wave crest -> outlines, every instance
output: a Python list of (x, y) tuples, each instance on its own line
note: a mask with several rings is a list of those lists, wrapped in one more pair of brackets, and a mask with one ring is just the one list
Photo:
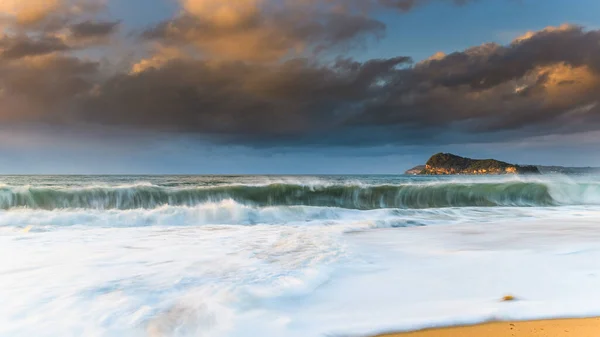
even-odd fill
[(241, 204), (261, 207), (274, 206), (314, 206), (366, 210), (388, 208), (420, 209), (427, 208), (462, 207), (522, 206), (545, 206), (587, 204), (595, 204), (600, 202), (600, 185), (569, 182), (543, 181), (522, 181), (516, 180), (499, 182), (440, 182), (424, 184), (411, 183), (394, 185), (316, 185), (286, 184), (282, 183), (266, 185), (236, 185), (189, 188), (163, 187), (149, 184), (122, 186), (101, 186), (81, 188), (65, 187), (44, 187), (26, 186), (14, 187), (4, 186), (0, 187), (0, 209), (25, 208), (50, 210), (55, 209), (76, 208), (105, 210), (112, 209), (149, 209), (167, 205), (174, 206), (196, 206), (201, 204), (232, 200)]

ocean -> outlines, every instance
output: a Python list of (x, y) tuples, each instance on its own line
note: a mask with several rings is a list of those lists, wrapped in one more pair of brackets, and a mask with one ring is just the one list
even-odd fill
[[(527, 319), (600, 315), (600, 176), (539, 175), (535, 176), (464, 176), (442, 177), (400, 176), (0, 176), (0, 336), (169, 336), (260, 337), (366, 336), (382, 332), (478, 322), (493, 319)], [(504, 295), (516, 296), (517, 301), (501, 302)]]

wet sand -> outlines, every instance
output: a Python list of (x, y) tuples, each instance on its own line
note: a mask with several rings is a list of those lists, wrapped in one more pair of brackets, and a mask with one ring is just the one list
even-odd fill
[(379, 337), (487, 337), (582, 337), (600, 337), (600, 318), (585, 318), (583, 319), (566, 319), (534, 321), (514, 322), (495, 322), (472, 326), (465, 326), (434, 329), (430, 329), (413, 332), (380, 335)]

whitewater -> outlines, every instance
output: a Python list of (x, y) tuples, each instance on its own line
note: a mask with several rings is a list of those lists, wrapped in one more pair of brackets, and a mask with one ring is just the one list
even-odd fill
[[(368, 336), (379, 333), (502, 319), (512, 320), (565, 317), (600, 316), (600, 176), (539, 175), (535, 176), (471, 176), (449, 177), (390, 176), (0, 176), (0, 336), (160, 336), (269, 337)], [(504, 295), (514, 295), (518, 301), (501, 302)]]

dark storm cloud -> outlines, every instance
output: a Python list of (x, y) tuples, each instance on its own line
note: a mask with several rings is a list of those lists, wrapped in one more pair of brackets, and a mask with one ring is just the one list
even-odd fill
[(57, 55), (47, 55), (42, 57), (21, 60), (17, 62), (6, 62), (0, 61), (0, 105), (2, 112), (0, 116), (0, 121), (5, 123), (9, 122), (26, 123), (34, 122), (57, 123), (80, 121), (80, 117), (71, 115), (78, 99), (83, 95), (89, 95), (93, 85), (93, 80), (100, 66), (95, 62), (83, 61), (77, 58)]
[(88, 21), (70, 26), (71, 35), (65, 36), (61, 38), (47, 33), (37, 34), (31, 36), (24, 34), (10, 36), (6, 35), (0, 39), (0, 59), (13, 60), (33, 56), (40, 56), (57, 52), (64, 52), (80, 47), (77, 42), (81, 40), (90, 40), (101, 39), (107, 37), (118, 29), (119, 22), (93, 22)]
[(600, 93), (599, 59), (600, 31), (583, 31), (580, 27), (563, 26), (526, 35), (505, 46), (490, 44), (412, 64), (408, 56), (362, 62), (344, 59), (325, 64), (304, 58), (272, 63), (178, 58), (131, 73), (116, 75), (105, 81), (98, 80), (97, 65), (70, 59), (57, 59), (43, 65), (44, 71), (13, 69), (12, 76), (3, 76), (0, 82), (18, 96), (46, 107), (57, 107), (53, 116), (56, 120), (130, 127), (139, 129), (190, 133), (225, 142), (249, 142), (265, 146), (281, 144), (318, 145), (333, 144), (442, 143), (481, 139), (495, 140), (551, 133), (565, 133), (596, 129), (600, 126), (598, 98)]
[(107, 37), (116, 32), (121, 22), (117, 21), (98, 22), (90, 21), (85, 21), (83, 22), (77, 23), (70, 26), (70, 31), (74, 38), (79, 39), (98, 38), (102, 38)]
[(399, 65), (406, 64), (411, 59), (400, 57), (387, 60), (377, 60), (361, 63), (345, 60), (340, 60), (329, 66), (314, 64), (304, 59), (292, 60), (277, 66), (250, 64), (239, 62), (225, 62), (216, 65), (205, 61), (174, 61), (158, 69), (152, 69), (133, 75), (122, 75), (114, 78), (98, 89), (99, 95), (90, 98), (84, 110), (88, 112), (88, 117), (95, 122), (209, 134), (218, 134), (226, 137), (259, 139), (263, 138), (294, 137), (321, 132), (334, 128), (349, 114), (360, 110), (364, 102), (380, 95), (380, 81), (387, 81)]
[[(389, 86), (386, 98), (366, 109), (353, 122), (361, 124), (387, 125), (411, 123), (421, 127), (451, 124), (475, 131), (494, 131), (506, 129), (549, 126), (554, 128), (561, 117), (576, 109), (594, 104), (600, 92), (598, 77), (600, 53), (600, 31), (585, 32), (580, 27), (562, 26), (555, 29), (548, 29), (517, 40), (507, 46), (488, 44), (448, 55), (440, 59), (426, 61), (399, 75), (394, 84)], [(593, 107), (576, 116), (572, 116), (572, 121), (582, 118), (596, 121), (597, 108)]]
[(505, 46), (492, 44), (484, 45), (409, 66), (406, 57), (362, 63), (344, 59), (325, 65), (301, 59), (278, 64), (254, 64), (242, 62), (173, 61), (161, 67), (115, 78), (99, 88), (99, 95), (90, 100), (85, 110), (90, 112), (95, 122), (137, 126), (145, 128), (169, 129), (206, 134), (217, 134), (226, 139), (274, 141), (299, 139), (308, 143), (382, 143), (443, 141), (443, 134), (455, 140), (475, 136), (516, 137), (554, 131), (571, 132), (598, 127), (598, 107), (596, 102), (600, 89), (597, 63), (600, 58), (600, 31), (583, 31), (580, 27), (563, 26), (534, 33)]
[(451, 54), (439, 60), (434, 60), (416, 69), (416, 73), (424, 80), (446, 87), (457, 87), (463, 85), (468, 85), (474, 89), (484, 89), (493, 87), (509, 80), (522, 77), (535, 67), (563, 62), (575, 67), (587, 65), (599, 70), (600, 61), (597, 57), (600, 53), (600, 31), (584, 32), (581, 27), (564, 25), (558, 28), (541, 31), (533, 35), (518, 39), (508, 46), (503, 46), (495, 44), (487, 44)]
[[(61, 30), (36, 31), (4, 36), (0, 42), (0, 121), (4, 123), (37, 122), (74, 125), (105, 125), (150, 132), (161, 131), (192, 135), (206, 140), (260, 146), (289, 146), (310, 147), (328, 145), (437, 144), (514, 139), (552, 133), (568, 133), (600, 129), (600, 31), (565, 25), (526, 34), (507, 45), (485, 44), (447, 55), (437, 54), (427, 60), (414, 64), (407, 56), (361, 61), (335, 56), (342, 51), (384, 36), (386, 25), (371, 16), (373, 6), (406, 10), (435, 0), (376, 0), (366, 1), (306, 0), (294, 2), (243, 0), (232, 2), (217, 0), (180, 0), (181, 9), (175, 17), (146, 30), (140, 42), (145, 48), (146, 57), (135, 61), (125, 69), (110, 66), (110, 61), (96, 62), (87, 60), (86, 47), (98, 45), (119, 28), (118, 21), (89, 21), (83, 17), (67, 22)], [(44, 20), (54, 15), (51, 8), (42, 12)], [(469, 2), (445, 0), (458, 5)]]
[(6, 36), (0, 40), (0, 59), (17, 59), (29, 56), (43, 55), (55, 52), (68, 50), (70, 48), (61, 40), (54, 37), (44, 37), (33, 39), (25, 35), (14, 37), (10, 37)]

